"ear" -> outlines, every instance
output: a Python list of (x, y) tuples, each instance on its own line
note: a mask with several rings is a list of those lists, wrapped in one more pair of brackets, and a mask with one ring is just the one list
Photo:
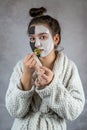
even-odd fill
[(54, 37), (54, 45), (57, 46), (59, 42), (59, 34), (56, 34)]

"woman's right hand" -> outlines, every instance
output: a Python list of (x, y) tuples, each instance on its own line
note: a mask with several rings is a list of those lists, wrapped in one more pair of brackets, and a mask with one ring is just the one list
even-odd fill
[(23, 61), (24, 69), (24, 73), (29, 74), (27, 75), (32, 75), (33, 74), (35, 70), (38, 65), (37, 62), (34, 57), (35, 57), (35, 56), (34, 52), (33, 54), (27, 54), (24, 59)]
[(23, 73), (21, 79), (22, 86), (23, 90), (27, 91), (25, 90), (30, 90), (32, 86), (31, 85), (32, 80), (32, 76), (35, 70), (38, 65), (36, 60), (35, 59), (34, 60), (35, 54), (29, 55), (31, 54), (27, 54), (24, 59), (23, 61), (23, 65), (24, 69), (23, 67)]

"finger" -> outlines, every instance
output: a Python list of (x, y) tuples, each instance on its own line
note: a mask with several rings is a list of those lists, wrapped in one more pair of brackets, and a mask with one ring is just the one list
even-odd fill
[(35, 80), (35, 86), (39, 87), (39, 85)]
[(39, 87), (41, 88), (45, 86), (48, 82), (44, 79), (41, 77), (40, 78), (40, 79), (38, 83), (39, 83)]
[(33, 58), (29, 60), (31, 61), (28, 62), (28, 64), (33, 66), (33, 65), (37, 63), (37, 61)]
[(48, 81), (48, 76), (45, 75), (47, 74), (44, 74), (40, 76), (44, 79), (46, 80), (44, 81)]
[(39, 82), (42, 84), (43, 81), (43, 83), (48, 81), (48, 77), (43, 75), (44, 76), (40, 75), (38, 77)]
[(46, 79), (45, 81), (42, 77), (38, 77), (37, 79), (37, 83), (41, 86), (45, 85), (46, 83)]
[(38, 70), (38, 74), (42, 74), (41, 75), (45, 73), (45, 70), (44, 70), (39, 67)]
[(42, 77), (40, 79), (40, 85), (42, 86), (46, 85), (47, 81), (47, 80)]
[(34, 57), (33, 56), (25, 63), (28, 65), (32, 65), (32, 62), (35, 61)]
[(31, 64), (34, 60), (32, 57), (30, 60), (26, 62), (26, 65), (31, 66)]
[(40, 76), (38, 76), (37, 81), (40, 82), (44, 79)]
[(37, 62), (36, 61), (35, 68), (37, 71), (39, 67), (39, 66)]
[(25, 58), (24, 59), (24, 63), (26, 63), (32, 56), (33, 55), (27, 54)]
[(37, 62), (35, 60), (32, 64), (33, 67), (36, 67), (37, 66)]
[(40, 83), (40, 78), (38, 76), (37, 81), (37, 83), (41, 84)]
[(46, 70), (44, 71), (49, 72), (50, 70), (50, 69), (44, 66), (40, 66), (40, 68)]
[(39, 84), (38, 79), (35, 80), (35, 85), (39, 87), (40, 86), (40, 82)]

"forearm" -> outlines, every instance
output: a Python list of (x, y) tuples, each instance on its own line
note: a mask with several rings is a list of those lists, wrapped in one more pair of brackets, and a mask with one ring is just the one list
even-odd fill
[(25, 91), (30, 90), (32, 86), (32, 75), (28, 75), (28, 77), (24, 72), (21, 77), (21, 81), (22, 89)]

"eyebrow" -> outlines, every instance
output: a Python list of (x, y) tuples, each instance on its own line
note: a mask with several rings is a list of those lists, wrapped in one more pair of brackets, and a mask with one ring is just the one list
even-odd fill
[[(36, 34), (38, 35), (49, 34), (45, 32), (44, 32), (42, 33)], [(30, 34), (30, 36), (33, 36), (35, 34)]]

